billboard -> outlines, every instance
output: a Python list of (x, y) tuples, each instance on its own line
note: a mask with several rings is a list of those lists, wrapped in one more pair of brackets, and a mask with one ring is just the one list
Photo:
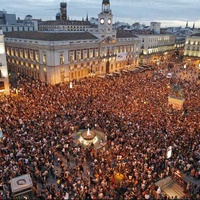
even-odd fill
[(127, 59), (127, 52), (120, 52), (122, 53), (118, 53), (116, 59), (116, 61), (122, 61)]

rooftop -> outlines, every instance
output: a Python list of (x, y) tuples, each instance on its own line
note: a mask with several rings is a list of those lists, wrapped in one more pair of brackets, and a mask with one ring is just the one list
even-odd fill
[(74, 40), (83, 40), (92, 39), (96, 39), (98, 38), (88, 32), (48, 32), (30, 31), (15, 31), (11, 32), (4, 32), (5, 38), (13, 38), (30, 39), (35, 40), (52, 41), (57, 41)]
[(65, 20), (67, 21), (63, 20), (64, 21), (60, 20), (54, 20), (50, 21), (41, 21), (39, 25), (90, 25), (92, 24), (88, 21), (71, 20)]
[(200, 37), (200, 33), (197, 33), (190, 36), (195, 36)]
[(130, 32), (125, 31), (121, 30), (117, 30), (117, 34), (116, 37), (119, 38), (130, 38), (137, 37), (137, 36)]

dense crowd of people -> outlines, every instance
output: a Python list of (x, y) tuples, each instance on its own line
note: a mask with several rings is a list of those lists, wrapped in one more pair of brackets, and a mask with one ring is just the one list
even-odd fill
[[(0, 122), (3, 133), (0, 154), (0, 182), (3, 188), (3, 197), (9, 200), (12, 196), (10, 182), (12, 178), (25, 174), (31, 174), (34, 194), (38, 199), (146, 199), (167, 199), (155, 184), (156, 181), (169, 175), (177, 169), (199, 180), (200, 174), (200, 85), (195, 81), (182, 80), (177, 77), (169, 80), (161, 74), (155, 75), (153, 71), (148, 71), (141, 73), (134, 74), (129, 73), (102, 79), (96, 77), (82, 79), (78, 81), (73, 81), (73, 88), (69, 88), (69, 84), (60, 84), (53, 86), (28, 77), (19, 76), (17, 85), (20, 92), (17, 96), (9, 96), (0, 99)], [(95, 149), (92, 144), (88, 149), (74, 143), (72, 133), (85, 128), (89, 125), (93, 128), (100, 130), (107, 136), (107, 144), (100, 149)], [(185, 100), (182, 111), (174, 109), (168, 103), (168, 97), (172, 90), (169, 86), (177, 83), (181, 86)], [(200, 198), (200, 185), (192, 184), (185, 188), (186, 198)], [(165, 157), (168, 146), (172, 146), (172, 158)], [(117, 181), (115, 174), (121, 174), (123, 178)]]

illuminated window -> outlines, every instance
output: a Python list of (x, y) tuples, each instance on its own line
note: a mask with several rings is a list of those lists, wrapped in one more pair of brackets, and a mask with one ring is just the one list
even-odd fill
[(28, 59), (28, 50), (25, 50), (25, 59)]
[(11, 56), (14, 56), (14, 50), (15, 49), (11, 48)]
[(47, 63), (46, 54), (43, 54), (43, 64), (46, 64)]
[(38, 63), (39, 61), (39, 53), (37, 52), (35, 52), (35, 59)]
[(9, 54), (10, 56), (10, 51), (9, 46), (6, 51), (8, 56)]
[(76, 55), (77, 57), (77, 61), (80, 61), (81, 59), (81, 52), (79, 51), (78, 50)]
[(62, 54), (60, 54), (60, 64), (64, 64), (64, 55)]
[(15, 49), (15, 56), (18, 57), (18, 49)]
[(33, 51), (30, 51), (30, 59), (32, 62), (33, 58)]
[(70, 54), (70, 62), (73, 62), (74, 60), (74, 51), (71, 51)]
[(44, 72), (47, 72), (47, 70), (45, 66), (43, 69)]
[(20, 49), (20, 58), (23, 58), (23, 51), (24, 50)]
[(87, 50), (83, 50), (83, 58), (84, 60), (87, 59)]

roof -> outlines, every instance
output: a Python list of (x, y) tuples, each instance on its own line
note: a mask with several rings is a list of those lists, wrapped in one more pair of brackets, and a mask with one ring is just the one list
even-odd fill
[(195, 33), (197, 34), (193, 34), (190, 36), (195, 36), (200, 37), (200, 33)]
[(38, 24), (41, 25), (80, 25), (78, 26), (86, 25), (90, 25), (92, 24), (88, 21), (84, 21), (72, 20), (62, 20), (64, 21), (60, 20), (53, 20), (51, 21), (42, 21)]
[(30, 31), (14, 31), (10, 32), (4, 32), (5, 38), (14, 38), (29, 39), (36, 40), (53, 41), (57, 41), (74, 40), (82, 40), (93, 39), (97, 39), (98, 38), (88, 32), (48, 32)]
[(137, 36), (130, 32), (125, 31), (121, 30), (117, 30), (117, 34), (116, 37), (119, 38), (130, 38), (137, 37)]
[(102, 4), (110, 4), (109, 0), (103, 0)]

